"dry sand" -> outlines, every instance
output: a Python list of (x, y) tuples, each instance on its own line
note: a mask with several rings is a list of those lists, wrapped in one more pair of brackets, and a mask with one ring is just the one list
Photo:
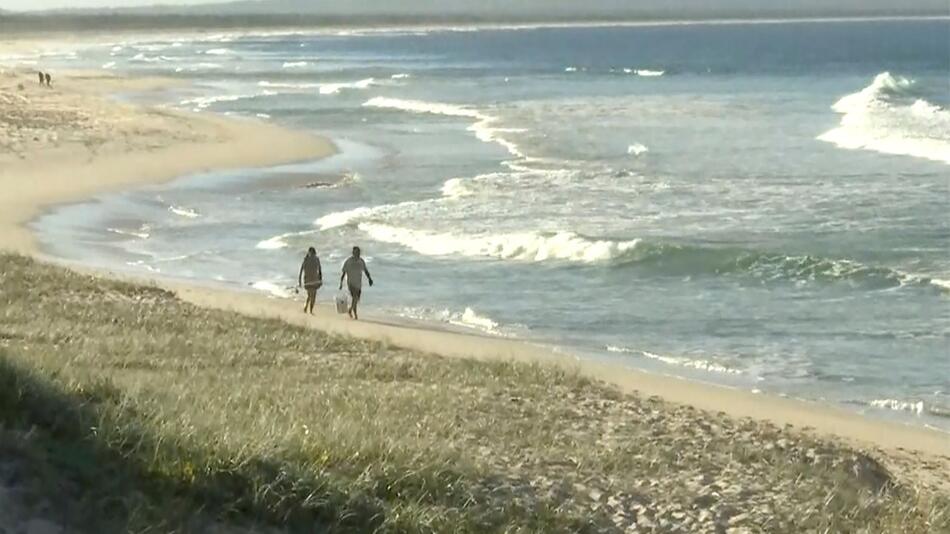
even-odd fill
[[(268, 124), (117, 103), (104, 96), (109, 92), (163, 88), (169, 81), (118, 78), (95, 73), (56, 76), (53, 89), (38, 87), (35, 72), (0, 69), (0, 219), (0, 249), (41, 256), (34, 239), (24, 225), (49, 206), (87, 197), (95, 193), (172, 179), (181, 175), (214, 169), (261, 166), (326, 156), (335, 149), (330, 141)], [(322, 307), (315, 316), (304, 315), (297, 303), (211, 286), (194, 286), (166, 280), (154, 280), (197, 305), (238, 311), (249, 315), (282, 319), (292, 323), (452, 357), (534, 361), (566, 366), (617, 385), (620, 389), (733, 416), (764, 420), (842, 439), (860, 448), (877, 451), (897, 473), (950, 489), (950, 435), (924, 428), (869, 419), (835, 407), (758, 394), (635, 371), (614, 364), (585, 362), (549, 349), (519, 342), (401, 325), (381, 320), (351, 322)], [(130, 277), (119, 273), (102, 273), (108, 276)]]
[(336, 150), (329, 140), (255, 121), (227, 119), (208, 114), (192, 114), (166, 109), (119, 103), (106, 97), (108, 93), (163, 89), (173, 82), (159, 79), (129, 79), (97, 73), (57, 74), (51, 88), (40, 87), (34, 70), (0, 70), (0, 190), (4, 191), (0, 199), (0, 246), (24, 253), (35, 252), (34, 238), (21, 226), (36, 216), (43, 207), (84, 198), (94, 193), (168, 180), (187, 174), (217, 169), (263, 166), (322, 157)]

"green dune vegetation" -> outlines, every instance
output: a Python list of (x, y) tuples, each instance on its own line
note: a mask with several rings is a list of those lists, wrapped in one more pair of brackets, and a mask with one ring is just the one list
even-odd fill
[(20, 256), (0, 254), (0, 532), (74, 532), (614, 532), (950, 532), (950, 502), (944, 494), (892, 475), (884, 461), (846, 446), (783, 428), (631, 395), (553, 366), (444, 358), (228, 312), (197, 308), (165, 290), (79, 274)]

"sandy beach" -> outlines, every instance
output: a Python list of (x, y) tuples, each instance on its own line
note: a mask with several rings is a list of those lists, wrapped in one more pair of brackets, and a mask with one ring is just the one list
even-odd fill
[[(51, 260), (43, 255), (26, 225), (49, 206), (81, 199), (99, 193), (170, 180), (188, 174), (214, 170), (265, 166), (320, 158), (334, 153), (332, 141), (263, 122), (181, 112), (118, 102), (108, 97), (111, 93), (161, 90), (173, 82), (159, 79), (133, 79), (93, 72), (57, 73), (51, 88), (39, 87), (34, 71), (0, 67), (0, 201), (0, 250)], [(448, 357), (526, 361), (560, 366), (617, 386), (620, 390), (730, 416), (770, 422), (782, 428), (788, 425), (817, 437), (831, 437), (883, 458), (888, 467), (901, 476), (950, 491), (950, 435), (924, 428), (870, 419), (835, 407), (731, 389), (640, 372), (616, 365), (584, 361), (548, 348), (509, 340), (407, 326), (380, 317), (353, 323), (322, 305), (314, 317), (301, 314), (297, 303), (213, 286), (200, 286), (162, 279), (139, 279), (126, 274), (96, 271), (96, 275), (154, 283), (201, 307), (235, 311), (251, 316), (278, 319), (293, 324)], [(327, 289), (319, 297), (326, 300)]]
[(210, 115), (192, 115), (160, 108), (150, 108), (118, 103), (106, 97), (112, 93), (161, 90), (171, 82), (158, 79), (130, 79), (98, 73), (78, 73), (58, 74), (50, 88), (40, 87), (33, 70), (0, 70), (0, 121), (5, 125), (0, 134), (0, 185), (7, 193), (0, 200), (0, 218), (5, 249), (27, 253), (34, 250), (32, 237), (21, 226), (37, 215), (42, 207), (83, 198), (90, 194), (173, 179), (183, 175), (217, 169), (264, 166), (322, 157), (335, 151), (332, 143), (327, 140), (255, 121), (227, 120)]

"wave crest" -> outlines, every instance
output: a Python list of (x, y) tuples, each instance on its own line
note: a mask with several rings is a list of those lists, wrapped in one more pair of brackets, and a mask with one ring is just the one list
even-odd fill
[(620, 257), (636, 247), (640, 240), (624, 241), (596, 240), (588, 239), (571, 232), (562, 232), (547, 234), (532, 232), (471, 236), (415, 230), (382, 224), (368, 223), (359, 223), (358, 228), (377, 241), (402, 245), (424, 255), (433, 256), (460, 255), (464, 256), (540, 262), (550, 260), (561, 260), (587, 263), (604, 262)]
[(365, 102), (362, 106), (397, 110), (414, 113), (439, 115), (474, 119), (476, 122), (468, 128), (480, 140), (487, 143), (494, 143), (503, 147), (511, 154), (519, 158), (525, 158), (517, 144), (499, 135), (501, 133), (511, 133), (523, 131), (519, 129), (513, 129), (499, 128), (492, 125), (498, 121), (497, 117), (466, 107), (445, 103), (400, 99), (384, 97), (375, 97)]
[[(749, 278), (765, 283), (845, 283), (869, 289), (885, 289), (906, 286), (929, 287), (941, 292), (950, 292), (950, 284), (945, 279), (903, 272), (890, 267), (869, 265), (852, 260), (805, 255), (774, 253), (746, 249), (685, 245), (629, 239), (590, 238), (568, 231), (543, 233), (534, 231), (476, 234), (456, 234), (406, 228), (386, 222), (388, 214), (398, 213), (406, 208), (419, 206), (421, 202), (406, 202), (399, 204), (374, 208), (362, 207), (326, 215), (316, 220), (314, 224), (322, 231), (343, 227), (357, 228), (376, 241), (400, 245), (427, 256), (447, 256), (451, 255), (521, 261), (565, 261), (589, 264), (607, 264), (617, 268), (642, 269), (661, 276), (693, 277), (698, 276), (733, 276)], [(443, 185), (443, 198), (457, 198), (470, 194), (463, 180), (453, 179)]]
[(636, 350), (623, 347), (608, 345), (606, 351), (613, 353), (637, 355), (648, 359), (658, 361), (668, 365), (690, 368), (713, 373), (730, 374), (736, 375), (743, 374), (743, 371), (707, 360), (668, 356), (658, 354), (645, 351)]
[(834, 144), (841, 148), (870, 150), (886, 154), (911, 156), (950, 164), (950, 112), (925, 100), (917, 99), (910, 105), (901, 103), (898, 99), (912, 97), (915, 81), (885, 72), (877, 75), (870, 85), (858, 92), (842, 97), (831, 108), (842, 115), (840, 126), (821, 135), (816, 139)]

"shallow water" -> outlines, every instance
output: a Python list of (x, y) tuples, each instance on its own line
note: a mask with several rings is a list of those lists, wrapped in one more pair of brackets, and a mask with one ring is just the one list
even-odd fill
[(862, 411), (950, 429), (950, 186), (949, 21), (874, 22), (390, 32), (185, 38), (84, 48), (61, 62), (188, 78), (196, 87), (168, 95), (171, 106), (255, 116), (332, 136), (342, 152), (323, 161), (274, 169), (202, 176), (62, 207), (36, 222), (45, 246), (59, 255), (98, 264), (220, 281), (285, 295), (307, 246), (316, 245), (326, 267), (341, 263), (350, 245), (361, 244), (378, 284), (366, 294), (368, 308), (516, 337), (553, 342), (577, 353), (691, 378), (842, 403)]

